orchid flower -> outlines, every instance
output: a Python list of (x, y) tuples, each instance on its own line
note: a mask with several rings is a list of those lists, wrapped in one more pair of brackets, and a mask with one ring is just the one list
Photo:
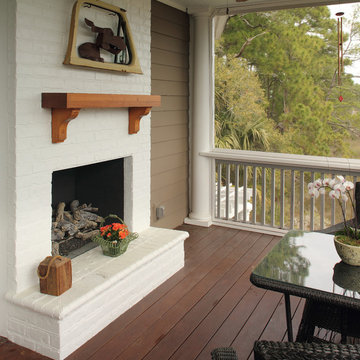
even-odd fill
[(314, 188), (310, 190), (309, 189), (309, 194), (311, 197), (318, 198), (320, 193), (318, 189)]
[(315, 188), (317, 188), (317, 189), (321, 187), (323, 184), (322, 185), (322, 180), (321, 179), (317, 179), (317, 181), (316, 179), (314, 183), (313, 183)]
[(353, 183), (349, 181), (345, 181), (343, 184), (343, 185), (347, 192), (348, 191), (352, 190), (354, 189), (354, 185)]
[(335, 190), (331, 190), (329, 193), (329, 197), (333, 199), (339, 199), (340, 197), (340, 192)]
[[(355, 214), (355, 205), (352, 197), (351, 192), (354, 188), (354, 184), (350, 181), (347, 181), (343, 176), (339, 175), (333, 178), (318, 179), (308, 184), (308, 191), (310, 196), (316, 199), (321, 195), (325, 194), (326, 189), (330, 189), (329, 194), (329, 198), (338, 200), (341, 208), (344, 221), (344, 226), (346, 231), (348, 235), (352, 233), (347, 225), (344, 202), (347, 202), (350, 198), (351, 204)], [(356, 216), (355, 218), (355, 235), (357, 238), (357, 226), (358, 228)]]

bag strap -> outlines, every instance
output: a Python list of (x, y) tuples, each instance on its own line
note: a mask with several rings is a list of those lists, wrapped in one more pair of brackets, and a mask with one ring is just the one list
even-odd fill
[(38, 277), (41, 279), (46, 279), (49, 275), (51, 265), (56, 261), (54, 260), (60, 259), (63, 257), (59, 255), (56, 256), (52, 257), (52, 258), (49, 262), (47, 268), (47, 270), (45, 276), (42, 276), (40, 273), (39, 268), (38, 266), (37, 273)]

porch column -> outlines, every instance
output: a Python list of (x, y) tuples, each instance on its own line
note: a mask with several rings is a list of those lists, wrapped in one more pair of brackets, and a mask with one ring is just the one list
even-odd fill
[(191, 212), (185, 222), (188, 223), (203, 226), (211, 226), (211, 160), (199, 155), (200, 152), (209, 151), (212, 147), (212, 122), (213, 95), (212, 90), (212, 34), (211, 19), (207, 13), (194, 15), (193, 66), (192, 76), (193, 82), (192, 110), (191, 123), (191, 199)]

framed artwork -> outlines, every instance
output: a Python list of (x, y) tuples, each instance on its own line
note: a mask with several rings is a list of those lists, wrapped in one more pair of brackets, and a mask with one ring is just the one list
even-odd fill
[(73, 6), (68, 46), (64, 62), (66, 64), (131, 73), (142, 74), (140, 64), (136, 52), (129, 24), (126, 15), (126, 10), (98, 0), (77, 0)]

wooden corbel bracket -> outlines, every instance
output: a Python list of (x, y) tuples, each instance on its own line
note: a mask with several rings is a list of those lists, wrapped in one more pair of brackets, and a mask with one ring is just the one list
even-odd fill
[(76, 118), (82, 108), (122, 108), (127, 107), (129, 114), (129, 119), (128, 134), (135, 134), (139, 131), (141, 118), (149, 113), (153, 106), (161, 106), (161, 97), (157, 95), (131, 95), (109, 94), (94, 94), (72, 93), (42, 93), (42, 108), (52, 108), (52, 142), (55, 143), (63, 142), (67, 136), (67, 127), (70, 121)]
[(151, 107), (132, 107), (130, 108), (129, 109), (129, 128), (128, 130), (129, 134), (133, 134), (137, 133), (140, 129), (140, 121), (143, 116), (148, 115), (151, 110)]
[(67, 137), (67, 127), (69, 122), (77, 117), (81, 109), (64, 109), (52, 108), (52, 142), (55, 143), (63, 142)]

